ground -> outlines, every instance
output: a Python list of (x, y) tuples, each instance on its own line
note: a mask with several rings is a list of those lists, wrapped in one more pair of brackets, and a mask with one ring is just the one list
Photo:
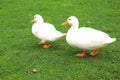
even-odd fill
[[(119, 80), (120, 78), (120, 25), (119, 20), (120, 22), (120, 1), (118, 0), (66, 0), (68, 1), (62, 0), (57, 0), (59, 1), (53, 0), (17, 0), (1, 0), (0, 3), (0, 80)], [(40, 40), (34, 37), (32, 33), (31, 32), (32, 23), (31, 22), (32, 19), (35, 14), (41, 14), (46, 22), (48, 22), (54, 24), (56, 28), (57, 29), (62, 32), (67, 32), (67, 30), (71, 27), (69, 26), (61, 26), (62, 22), (66, 21), (67, 17), (71, 16), (75, 15), (74, 16), (78, 17), (78, 18), (80, 22), (80, 26), (89, 26), (96, 29), (101, 30), (107, 33), (112, 37), (118, 38), (117, 39), (117, 41), (101, 49), (98, 55), (94, 57), (89, 56), (90, 51), (88, 50), (87, 54), (88, 54), (85, 58), (77, 57), (76, 58), (75, 54), (82, 51), (83, 50), (79, 49), (69, 46), (66, 42), (65, 37), (64, 37), (57, 41), (55, 41), (50, 49), (43, 49), (42, 46), (41, 46), (37, 44)]]

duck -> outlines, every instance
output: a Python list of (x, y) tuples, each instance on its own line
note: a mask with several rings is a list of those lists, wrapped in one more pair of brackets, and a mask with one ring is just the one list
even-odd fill
[(41, 15), (38, 14), (34, 15), (34, 17), (32, 21), (33, 22), (35, 23), (32, 25), (32, 31), (33, 35), (39, 39), (40, 39), (40, 43), (39, 41), (38, 44), (43, 45), (43, 48), (50, 48), (51, 47), (51, 43), (45, 43), (47, 42), (51, 42), (55, 41), (59, 39), (65, 35), (65, 33), (63, 33), (57, 30), (56, 29), (53, 24), (45, 22), (44, 21), (43, 17)]
[(86, 56), (87, 49), (88, 50), (93, 50), (90, 54), (90, 56), (96, 56), (98, 53), (100, 48), (104, 47), (109, 44), (117, 40), (115, 39), (117, 38), (112, 38), (106, 33), (102, 31), (94, 29), (95, 28), (85, 27), (80, 27), (79, 29), (79, 21), (76, 16), (71, 16), (66, 19), (68, 20), (61, 24), (64, 25), (69, 25), (67, 24), (71, 25), (71, 26), (67, 33), (66, 34), (66, 39), (67, 43), (71, 46), (76, 47), (83, 50), (82, 51), (82, 52), (76, 54), (75, 56), (82, 57)]

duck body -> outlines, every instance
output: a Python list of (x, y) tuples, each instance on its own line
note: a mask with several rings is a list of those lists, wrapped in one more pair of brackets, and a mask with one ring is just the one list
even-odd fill
[(57, 40), (63, 36), (66, 35), (56, 30), (52, 24), (46, 23), (38, 24), (40, 23), (36, 23), (34, 24), (33, 24), (32, 28), (32, 32), (34, 35), (35, 36), (41, 40), (45, 42), (48, 41), (53, 41)]
[(68, 18), (66, 22), (63, 23), (63, 25), (70, 24), (71, 26), (71, 27), (68, 31), (66, 35), (66, 40), (69, 45), (82, 49), (83, 49), (82, 53), (78, 53), (76, 56), (84, 57), (86, 54), (86, 50), (96, 50), (92, 52), (91, 53), (91, 54), (89, 55), (94, 56), (98, 53), (98, 49), (99, 49), (107, 45), (108, 44), (109, 44), (115, 41), (117, 39), (115, 38), (111, 38), (109, 35), (102, 31), (87, 27), (83, 27), (79, 28), (79, 23), (78, 19), (74, 16), (72, 16)]
[(37, 14), (37, 15), (34, 16), (33, 23), (35, 20), (35, 22), (32, 26), (32, 31), (33, 35), (41, 40), (39, 43), (40, 44), (45, 44), (45, 42), (52, 42), (56, 40), (57, 40), (65, 35), (65, 33), (62, 33), (55, 29), (54, 25), (53, 25), (49, 23), (44, 22), (43, 18), (41, 17), (43, 16), (41, 16)]
[(115, 41), (115, 38), (110, 38), (109, 35), (101, 31), (94, 29), (86, 27), (84, 27), (74, 30), (72, 30), (70, 29), (67, 34), (66, 36), (66, 40), (69, 45), (77, 47), (83, 49), (88, 49), (92, 50), (101, 48), (114, 41)]

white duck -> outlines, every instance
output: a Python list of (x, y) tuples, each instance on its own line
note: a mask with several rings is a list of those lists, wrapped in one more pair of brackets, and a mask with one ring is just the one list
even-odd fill
[(82, 53), (79, 53), (75, 55), (77, 56), (84, 57), (86, 55), (86, 51), (87, 49), (92, 50), (96, 50), (90, 53), (92, 54), (89, 55), (94, 56), (98, 53), (98, 49), (103, 47), (110, 43), (114, 42), (116, 39), (117, 38), (109, 38), (111, 37), (107, 34), (101, 31), (94, 29), (86, 27), (83, 27), (79, 28), (79, 23), (78, 19), (74, 16), (72, 16), (68, 18), (66, 22), (63, 23), (63, 25), (70, 24), (71, 26), (71, 27), (68, 31), (66, 35), (66, 40), (69, 45), (83, 49)]
[(45, 23), (42, 17), (43, 16), (41, 16), (38, 14), (37, 13), (34, 17), (34, 20), (33, 18), (32, 22), (36, 22), (32, 25), (32, 32), (34, 35), (35, 36), (41, 40), (38, 44), (40, 44), (44, 45), (43, 48), (47, 48), (51, 47), (51, 46), (50, 42), (49, 44), (44, 43), (47, 41), (51, 42), (57, 40), (66, 34), (60, 32), (55, 29), (54, 25), (53, 25), (49, 23)]

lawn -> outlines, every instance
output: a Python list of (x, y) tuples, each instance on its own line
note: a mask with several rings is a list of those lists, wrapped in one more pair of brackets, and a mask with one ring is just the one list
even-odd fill
[[(0, 0), (0, 80), (120, 80), (120, 1), (118, 0), (63, 0), (11, 0)], [(62, 22), (66, 21), (66, 18), (72, 15), (77, 16), (80, 22), (80, 26), (89, 26), (96, 29), (101, 30), (107, 33), (112, 37), (118, 38), (117, 39), (117, 41), (101, 49), (98, 55), (94, 57), (89, 56), (90, 51), (88, 50), (88, 54), (85, 58), (77, 57), (76, 58), (75, 54), (82, 51), (79, 49), (69, 46), (66, 42), (65, 37), (63, 37), (59, 40), (54, 42), (52, 47), (49, 49), (43, 49), (41, 45), (38, 45), (39, 39), (35, 38), (31, 32), (32, 23), (31, 22), (32, 19), (35, 14), (41, 14), (47, 23), (48, 22), (54, 24), (56, 28), (57, 29), (62, 32), (67, 32), (67, 30), (71, 27), (69, 26), (61, 26)], [(89, 21), (91, 23), (86, 23)]]

